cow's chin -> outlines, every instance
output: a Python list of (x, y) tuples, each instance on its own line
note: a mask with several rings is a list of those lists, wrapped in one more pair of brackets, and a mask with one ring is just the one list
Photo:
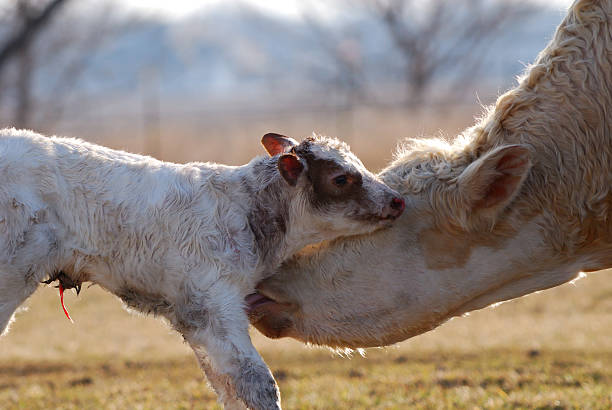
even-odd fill
[(247, 310), (250, 322), (255, 327), (263, 334), (270, 338), (277, 338), (288, 337), (292, 335), (294, 327), (294, 323), (292, 317), (292, 313), (297, 309), (293, 305), (286, 303), (280, 303), (260, 293), (256, 293), (247, 297)]

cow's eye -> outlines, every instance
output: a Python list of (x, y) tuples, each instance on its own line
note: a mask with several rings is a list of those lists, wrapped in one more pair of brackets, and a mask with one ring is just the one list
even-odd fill
[(348, 177), (345, 175), (341, 175), (336, 177), (333, 179), (335, 185), (341, 187), (346, 185), (348, 181)]

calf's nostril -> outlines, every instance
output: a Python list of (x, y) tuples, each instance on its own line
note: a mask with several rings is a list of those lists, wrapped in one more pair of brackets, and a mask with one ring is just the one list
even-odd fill
[(392, 198), (383, 208), (382, 212), (381, 217), (386, 220), (391, 219), (396, 219), (402, 214), (405, 207), (405, 203), (403, 199), (396, 197)]
[(391, 202), (391, 208), (398, 211), (403, 211), (405, 207), (405, 203), (403, 199), (399, 198), (393, 198)]

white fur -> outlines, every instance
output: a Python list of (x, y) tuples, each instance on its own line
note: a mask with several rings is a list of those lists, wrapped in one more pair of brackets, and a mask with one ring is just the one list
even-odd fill
[[(6, 330), (16, 308), (33, 293), (43, 279), (60, 271), (77, 283), (91, 281), (117, 295), (130, 307), (167, 318), (192, 347), (212, 385), (228, 407), (239, 408), (245, 403), (252, 408), (280, 408), (278, 389), (270, 372), (250, 341), (244, 299), (261, 279), (281, 261), (305, 245), (345, 234), (373, 231), (375, 225), (339, 223), (327, 232), (291, 227), (281, 239), (270, 261), (259, 253), (249, 217), (254, 202), (244, 181), (256, 181), (262, 189), (272, 180), (258, 180), (253, 174), (258, 158), (240, 168), (200, 162), (182, 165), (163, 162), (149, 157), (121, 152), (69, 138), (47, 138), (29, 131), (6, 129), (0, 131), (0, 294), (0, 334)], [(323, 225), (313, 214), (304, 193), (308, 180), (303, 176), (294, 190), (277, 200), (288, 200), (289, 221), (303, 220), (312, 225)], [(397, 194), (378, 182), (379, 196)]]

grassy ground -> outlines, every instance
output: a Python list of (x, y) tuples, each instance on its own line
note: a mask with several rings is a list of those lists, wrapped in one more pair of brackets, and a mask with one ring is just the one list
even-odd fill
[[(281, 388), (284, 407), (288, 409), (375, 408), (395, 409), (412, 408), (581, 408), (612, 409), (612, 314), (612, 283), (609, 272), (602, 272), (568, 285), (475, 313), (468, 317), (453, 320), (435, 331), (389, 348), (368, 350), (365, 357), (342, 358), (324, 349), (305, 347), (291, 340), (271, 341), (254, 332), (255, 343), (274, 372)], [(31, 299), (28, 312), (21, 312), (9, 335), (0, 341), (0, 407), (8, 409), (64, 408), (71, 409), (116, 409), (217, 408), (215, 396), (207, 387), (188, 348), (159, 321), (126, 313), (115, 299), (94, 287), (78, 296), (68, 295), (67, 302), (76, 324), (71, 324), (63, 317), (55, 289), (43, 288)]]
[[(557, 351), (549, 352), (510, 350), (493, 350), (476, 353), (429, 352), (419, 353), (394, 351), (385, 353), (379, 352), (366, 359), (362, 358), (349, 360), (331, 359), (327, 352), (298, 352), (291, 354), (267, 355), (269, 365), (273, 368), (282, 392), (284, 408), (301, 409), (444, 408), (591, 408), (609, 409), (612, 404), (611, 392), (612, 378), (612, 352)], [(133, 361), (108, 358), (66, 362), (16, 363), (1, 366), (0, 398), (4, 408), (67, 408), (71, 409), (186, 408), (218, 408), (215, 397), (205, 385), (193, 361), (189, 358), (165, 360), (155, 359)]]

